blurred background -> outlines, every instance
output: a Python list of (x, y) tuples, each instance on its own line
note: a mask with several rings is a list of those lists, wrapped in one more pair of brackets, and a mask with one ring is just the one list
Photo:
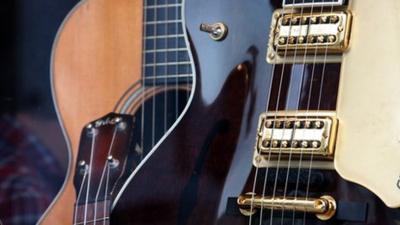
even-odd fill
[(52, 100), (50, 80), (50, 65), (52, 45), (59, 27), (70, 10), (77, 4), (78, 0), (1, 0), (0, 5), (0, 134), (0, 219), (4, 225), (35, 224), (50, 204), (60, 189), (65, 177), (68, 160), (67, 147), (60, 127)]

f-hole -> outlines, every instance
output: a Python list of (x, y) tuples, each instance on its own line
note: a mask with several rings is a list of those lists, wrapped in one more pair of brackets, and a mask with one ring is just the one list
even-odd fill
[(399, 178), (397, 182), (397, 187), (400, 191), (400, 175)]

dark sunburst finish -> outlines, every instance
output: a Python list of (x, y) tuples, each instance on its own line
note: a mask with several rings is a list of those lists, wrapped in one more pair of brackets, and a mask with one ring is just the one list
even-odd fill
[[(189, 109), (175, 129), (150, 157), (139, 171), (135, 174), (113, 210), (111, 217), (111, 224), (164, 225), (249, 225), (249, 218), (240, 214), (232, 198), (253, 190), (253, 184), (256, 174), (255, 169), (252, 165), (253, 147), (255, 143), (258, 116), (265, 110), (271, 81), (273, 82), (268, 110), (284, 109), (288, 107), (287, 97), (290, 84), (290, 77), (295, 75), (299, 65), (286, 65), (283, 73), (281, 93), (277, 90), (283, 66), (277, 66), (273, 69), (265, 60), (269, 26), (272, 13), (279, 6), (280, 1), (216, 0), (187, 0), (186, 5), (186, 24), (191, 38), (192, 48), (196, 64), (197, 81), (193, 100)], [(261, 223), (259, 213), (253, 216), (252, 224), (267, 224), (360, 225), (397, 225), (400, 217), (397, 210), (388, 208), (373, 194), (361, 186), (345, 181), (334, 171), (311, 170), (309, 196), (333, 195), (340, 203), (354, 203), (366, 219), (352, 217), (342, 211), (334, 218), (328, 221), (319, 221), (315, 217), (306, 215), (305, 221), (302, 213), (275, 211), (271, 222), (269, 211), (264, 211)], [(335, 110), (340, 74), (340, 64), (332, 64), (326, 65), (324, 77), (322, 64), (307, 64), (305, 71), (298, 109)], [(278, 176), (276, 194), (283, 195), (286, 175), (289, 171), (287, 186), (288, 196), (292, 195), (299, 175), (297, 195), (305, 195), (308, 179), (308, 170), (286, 169), (270, 169), (265, 192), (271, 194), (276, 174)], [(229, 34), (223, 42), (214, 42), (205, 34), (199, 31), (199, 25), (204, 22), (223, 22), (229, 27)], [(256, 191), (261, 192), (266, 170), (259, 170), (257, 174)], [(323, 84), (321, 101), (319, 99), (319, 91)]]

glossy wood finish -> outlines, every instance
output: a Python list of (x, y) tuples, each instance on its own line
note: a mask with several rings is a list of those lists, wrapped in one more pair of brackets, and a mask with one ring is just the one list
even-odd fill
[(111, 203), (114, 198), (114, 193), (118, 193), (121, 186), (125, 181), (126, 176), (129, 172), (134, 164), (134, 157), (129, 157), (133, 146), (133, 139), (135, 124), (135, 117), (128, 115), (111, 113), (90, 123), (82, 130), (80, 145), (77, 160), (77, 165), (75, 166), (74, 183), (75, 189), (78, 193), (75, 203), (74, 218), (74, 224), (90, 224), (94, 222), (102, 224), (109, 224), (109, 219), (111, 208)]
[[(303, 222), (303, 214), (296, 214), (294, 220), (290, 211), (287, 218), (282, 219), (282, 211), (275, 211), (272, 221), (269, 217), (270, 213), (265, 210), (260, 223), (260, 213), (254, 216), (251, 224), (282, 224), (345, 225), (349, 224), (387, 225), (398, 224), (399, 212), (394, 209), (389, 209), (373, 194), (360, 186), (344, 181), (334, 171), (271, 169), (266, 177), (266, 169), (260, 169), (257, 173), (252, 165), (252, 158), (259, 114), (266, 109), (269, 83), (277, 78), (272, 79), (272, 74), (282, 69), (278, 66), (274, 70), (265, 63), (265, 52), (269, 25), (272, 12), (278, 4), (273, 4), (268, 1), (227, 0), (188, 0), (186, 4), (187, 25), (191, 38), (197, 64), (197, 81), (194, 98), (189, 110), (177, 127), (136, 173), (122, 195), (112, 213), (111, 224), (201, 225), (208, 224), (233, 225), (249, 225), (249, 218), (237, 213), (226, 213), (228, 199), (253, 190), (253, 183), (256, 178), (256, 192), (263, 193), (264, 179), (267, 177), (266, 196), (274, 193), (278, 196), (309, 196), (318, 197), (328, 193), (340, 201), (368, 204), (367, 219), (362, 222), (352, 222), (334, 219), (322, 222), (309, 215)], [(321, 76), (323, 71), (321, 65), (311, 65), (314, 69), (305, 70), (303, 87), (305, 91), (300, 95), (299, 107), (305, 109), (335, 109), (340, 70), (338, 64), (327, 66), (330, 75)], [(214, 22), (221, 21), (229, 26), (229, 35), (224, 42), (213, 42), (204, 34), (198, 31), (200, 22)], [(287, 108), (287, 101), (283, 98), (282, 102), (271, 101), (269, 108)], [(323, 104), (319, 105), (319, 90), (323, 86)], [(288, 92), (290, 81), (283, 89), (282, 95)], [(293, 66), (288, 64), (289, 69), (283, 76), (289, 76)], [(277, 92), (272, 91), (272, 99), (277, 99)], [(289, 191), (285, 191), (286, 184)]]
[[(242, 160), (245, 166), (241, 168), (242, 172), (250, 172), (252, 148), (255, 136), (257, 116), (265, 105), (267, 94), (266, 90), (269, 68), (265, 62), (265, 42), (268, 31), (270, 15), (273, 9), (267, 2), (261, 2), (237, 0), (233, 1), (186, 1), (187, 26), (192, 40), (195, 60), (198, 64), (194, 98), (188, 111), (169, 137), (155, 152), (134, 177), (114, 209), (110, 224), (212, 224), (218, 212), (220, 198), (228, 174), (233, 161)], [(207, 34), (199, 31), (199, 25), (203, 22), (217, 22), (219, 21), (226, 23), (229, 29), (228, 37), (223, 42), (216, 42), (210, 39)], [(237, 140), (240, 136), (243, 141), (239, 147)], [(241, 187), (231, 187), (239, 193)], [(242, 158), (235, 152), (239, 152), (246, 157)], [(259, 31), (254, 33), (254, 27)]]
[(142, 1), (121, 0), (117, 1), (107, 0), (88, 0), (82, 2), (71, 13), (61, 28), (53, 50), (53, 57), (52, 74), (54, 97), (59, 113), (60, 118), (65, 129), (69, 143), (71, 153), (70, 168), (66, 183), (59, 197), (43, 219), (41, 224), (64, 224), (68, 225), (72, 224), (73, 212), (73, 207), (75, 199), (75, 193), (72, 183), (72, 179), (74, 172), (72, 168), (75, 164), (75, 158), (77, 154), (81, 129), (87, 123), (112, 111), (117, 101), (129, 87), (133, 83), (140, 79), (141, 63), (141, 52), (136, 49), (141, 49), (142, 11)]

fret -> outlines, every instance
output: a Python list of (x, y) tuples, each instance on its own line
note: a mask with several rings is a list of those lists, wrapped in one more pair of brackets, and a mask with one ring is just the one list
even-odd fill
[(143, 53), (144, 57), (143, 64), (143, 73), (142, 77), (145, 86), (151, 86), (165, 84), (171, 84), (192, 82), (192, 73), (191, 62), (188, 51), (188, 47), (185, 40), (183, 25), (182, 7), (183, 5), (182, 0), (145, 0), (144, 8), (145, 12), (144, 30), (145, 28)]
[(145, 67), (149, 67), (162, 66), (170, 66), (183, 65), (187, 64), (185, 65), (191, 65), (191, 62), (189, 61), (180, 61), (178, 62), (168, 62), (158, 63), (154, 63), (144, 64)]
[(172, 3), (168, 4), (154, 5), (149, 5), (143, 7), (146, 9), (157, 9), (171, 7), (180, 7), (183, 5), (180, 3)]
[(165, 35), (149, 36), (143, 38), (146, 40), (160, 39), (171, 38), (184, 38), (184, 34), (170, 34), (169, 35)]
[(151, 66), (153, 67), (147, 66), (143, 67), (145, 72), (144, 73), (144, 77), (153, 76), (158, 76), (172, 74), (184, 74), (192, 72), (191, 69), (191, 64), (183, 64), (181, 65), (176, 65), (156, 66)]
[(166, 23), (164, 24), (146, 24), (145, 27), (146, 32), (146, 36), (150, 36), (167, 35), (183, 34), (184, 33), (183, 30), (182, 23)]
[(157, 8), (149, 8), (145, 10), (146, 15), (146, 19), (145, 22), (154, 21), (176, 20), (180, 19), (181, 21), (182, 17), (181, 11), (182, 7), (181, 6), (175, 7), (166, 7), (162, 8), (159, 6), (155, 7)]
[(173, 4), (175, 3), (182, 4), (182, 0), (144, 0), (145, 4), (143, 4), (147, 6), (160, 5)]
[(187, 51), (187, 48), (169, 48), (167, 49), (156, 49), (146, 50), (143, 52), (147, 53), (162, 52), (180, 51)]
[(185, 48), (186, 46), (186, 44), (184, 38), (179, 38), (171, 37), (173, 38), (168, 38), (160, 39), (162, 38), (157, 39), (153, 39), (145, 40), (145, 49), (148, 50), (158, 49), (177, 48)]
[(184, 85), (192, 84), (193, 80), (193, 78), (192, 74), (183, 74), (181, 75), (170, 75), (161, 77), (151, 78), (147, 78), (143, 79), (143, 84), (148, 87), (161, 86), (165, 86)]
[(187, 78), (192, 77), (192, 74), (179, 74), (177, 75), (166, 75), (154, 76), (150, 76), (143, 78), (146, 80), (164, 79), (173, 78)]
[(158, 21), (153, 21), (145, 22), (144, 24), (150, 25), (153, 24), (161, 24), (165, 25), (169, 23), (180, 23), (183, 21), (181, 20), (162, 20)]
[(154, 63), (176, 62), (183, 61), (190, 61), (189, 55), (187, 51), (173, 51), (167, 52), (169, 51), (165, 52), (153, 52), (145, 53), (144, 55), (145, 59), (145, 63), (149, 64)]

